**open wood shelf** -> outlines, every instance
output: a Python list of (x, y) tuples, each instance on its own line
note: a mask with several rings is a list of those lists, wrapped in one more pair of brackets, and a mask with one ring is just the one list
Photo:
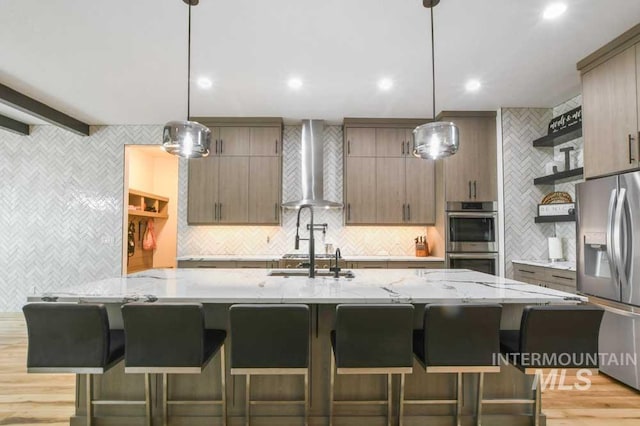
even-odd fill
[(578, 138), (582, 136), (582, 123), (580, 122), (554, 133), (545, 136), (537, 139), (533, 141), (533, 146), (538, 148), (543, 147), (554, 147)]
[(128, 212), (129, 215), (132, 216), (146, 217), (162, 219), (167, 219), (169, 215), (160, 213), (139, 210), (129, 209)]
[(584, 168), (580, 167), (582, 168), (578, 168), (549, 175), (537, 178), (534, 179), (534, 185), (547, 185), (551, 184), (562, 183), (579, 179), (583, 178), (584, 172)]
[(536, 216), (535, 219), (535, 223), (544, 223), (567, 222), (574, 222), (576, 219), (575, 214), (571, 215), (551, 216)]

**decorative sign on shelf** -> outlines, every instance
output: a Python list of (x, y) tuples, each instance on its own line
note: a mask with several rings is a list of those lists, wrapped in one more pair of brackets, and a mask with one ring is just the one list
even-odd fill
[(580, 106), (554, 118), (550, 122), (548, 128), (548, 134), (550, 135), (578, 123), (581, 123), (582, 119), (582, 107)]

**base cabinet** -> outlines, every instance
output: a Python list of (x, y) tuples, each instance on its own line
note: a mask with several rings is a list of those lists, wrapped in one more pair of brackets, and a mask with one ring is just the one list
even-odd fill
[(514, 262), (514, 280), (528, 283), (551, 289), (572, 293), (576, 293), (577, 289), (576, 285), (577, 281), (577, 275), (575, 271), (571, 271), (552, 268), (534, 266), (525, 264), (519, 264)]

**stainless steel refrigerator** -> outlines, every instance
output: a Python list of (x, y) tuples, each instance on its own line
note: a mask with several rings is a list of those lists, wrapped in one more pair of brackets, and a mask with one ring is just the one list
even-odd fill
[(640, 282), (640, 171), (587, 181), (577, 185), (577, 251), (578, 291), (589, 296), (590, 302), (602, 306), (605, 310), (599, 337), (599, 351), (607, 355), (601, 359), (601, 371), (634, 388), (640, 389)]

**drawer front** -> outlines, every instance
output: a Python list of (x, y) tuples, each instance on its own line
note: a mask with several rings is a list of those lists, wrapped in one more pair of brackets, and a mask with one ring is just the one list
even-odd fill
[(388, 269), (444, 269), (444, 262), (420, 261), (388, 261)]
[(577, 276), (576, 272), (556, 269), (548, 268), (546, 272), (547, 274), (546, 280), (558, 284), (575, 288), (577, 280)]
[(514, 264), (514, 277), (517, 276), (521, 278), (516, 278), (516, 280), (532, 283), (538, 283), (536, 282), (546, 281), (547, 277), (547, 274), (544, 268), (537, 267), (528, 265)]
[(270, 264), (270, 262), (262, 261), (238, 261), (237, 263), (237, 267), (240, 268), (268, 268)]

